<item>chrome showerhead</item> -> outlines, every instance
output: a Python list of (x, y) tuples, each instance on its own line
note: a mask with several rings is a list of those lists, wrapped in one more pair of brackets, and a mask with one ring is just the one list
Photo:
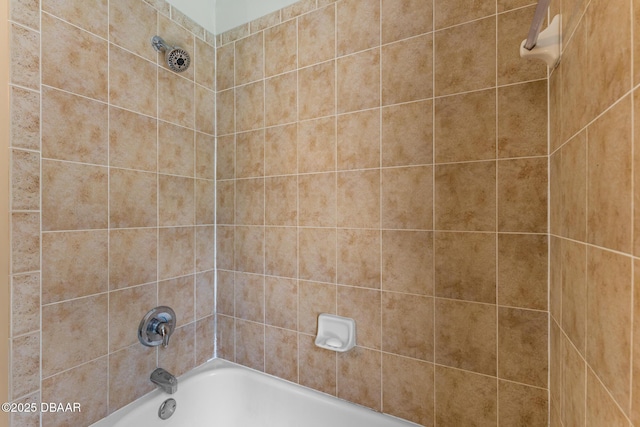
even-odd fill
[(178, 47), (168, 45), (160, 36), (154, 36), (151, 41), (152, 45), (156, 51), (165, 52), (165, 59), (168, 67), (175, 72), (182, 72), (188, 69), (190, 62), (190, 56), (187, 51)]

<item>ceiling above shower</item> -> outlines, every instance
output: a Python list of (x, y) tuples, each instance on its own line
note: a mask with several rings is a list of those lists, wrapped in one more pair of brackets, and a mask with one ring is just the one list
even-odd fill
[(215, 34), (219, 34), (242, 24), (246, 23), (280, 9), (294, 3), (299, 0), (166, 0), (171, 4), (209, 31)]

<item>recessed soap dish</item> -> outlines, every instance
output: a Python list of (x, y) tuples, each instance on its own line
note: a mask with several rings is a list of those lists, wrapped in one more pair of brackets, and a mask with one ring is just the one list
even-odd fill
[(356, 344), (356, 334), (355, 323), (354, 319), (323, 313), (318, 316), (318, 327), (315, 345), (328, 350), (339, 352), (345, 352), (353, 348)]

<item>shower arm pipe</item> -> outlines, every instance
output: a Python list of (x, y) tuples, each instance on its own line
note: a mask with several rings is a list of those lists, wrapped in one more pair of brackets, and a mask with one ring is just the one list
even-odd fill
[(542, 26), (546, 17), (547, 13), (551, 0), (539, 0), (535, 12), (534, 16), (528, 35), (527, 39), (525, 43), (524, 48), (528, 50), (532, 50), (536, 46), (539, 34)]

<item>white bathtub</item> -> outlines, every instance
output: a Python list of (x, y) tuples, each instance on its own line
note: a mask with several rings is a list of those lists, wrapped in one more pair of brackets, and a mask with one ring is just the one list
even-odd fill
[[(273, 377), (221, 359), (215, 359), (179, 378), (178, 392), (172, 395), (156, 390), (91, 426), (94, 427), (284, 427), (416, 427), (416, 424), (376, 412), (331, 396)], [(159, 407), (167, 398), (174, 398), (178, 404), (175, 413), (168, 420), (161, 420), (158, 416)]]

